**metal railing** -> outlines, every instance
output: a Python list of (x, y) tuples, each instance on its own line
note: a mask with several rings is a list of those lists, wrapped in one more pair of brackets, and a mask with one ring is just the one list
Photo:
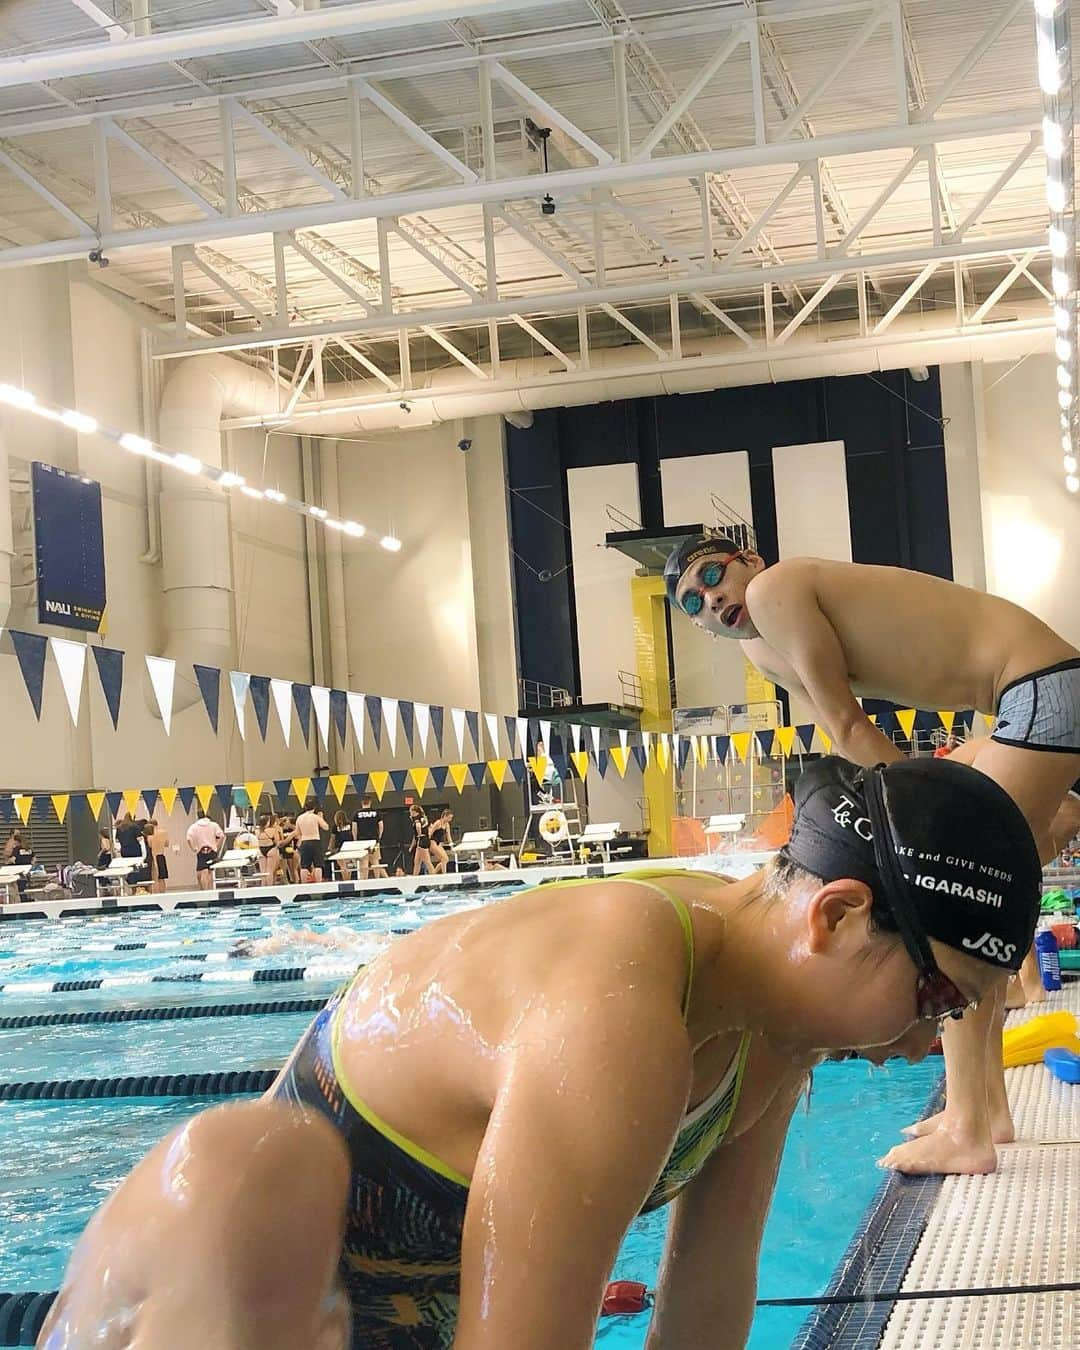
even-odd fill
[(534, 708), (540, 710), (572, 707), (574, 700), (570, 692), (564, 688), (522, 678), (519, 678), (519, 689), (520, 705), (522, 709)]
[(642, 682), (639, 676), (631, 672), (621, 671), (617, 672), (620, 688), (620, 704), (625, 707), (644, 709), (644, 695)]

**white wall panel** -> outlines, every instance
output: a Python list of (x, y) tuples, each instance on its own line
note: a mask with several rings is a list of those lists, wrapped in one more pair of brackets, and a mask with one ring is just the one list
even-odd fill
[(843, 561), (852, 561), (845, 453), (843, 441), (773, 447), (772, 451), (779, 559), (807, 556)]

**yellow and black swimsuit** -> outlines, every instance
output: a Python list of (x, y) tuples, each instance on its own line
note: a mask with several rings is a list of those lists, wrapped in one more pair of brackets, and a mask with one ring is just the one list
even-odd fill
[[(338, 992), (319, 1014), (290, 1058), (272, 1091), (276, 1098), (319, 1111), (334, 1123), (349, 1147), (351, 1162), (350, 1192), (339, 1275), (352, 1305), (352, 1350), (444, 1350), (451, 1345), (457, 1320), (462, 1236), (470, 1180), (394, 1129), (367, 1106), (344, 1072), (340, 1052), (341, 1014), (351, 983)], [(697, 1175), (728, 1130), (738, 1102), (750, 1041), (747, 1032), (715, 1092), (684, 1117), (670, 1155), (640, 1212), (646, 1213), (669, 1202)], [(650, 888), (670, 902), (679, 917), (687, 949), (687, 974), (683, 1002), (684, 1020), (689, 1005), (694, 967), (694, 936), (687, 904), (660, 883), (674, 872), (647, 872), (617, 878)], [(576, 879), (546, 887), (584, 884)]]

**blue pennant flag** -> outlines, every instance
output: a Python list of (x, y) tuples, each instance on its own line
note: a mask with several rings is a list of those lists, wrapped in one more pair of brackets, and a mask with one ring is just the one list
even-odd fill
[(295, 682), (292, 685), (292, 693), (294, 705), (306, 746), (310, 746), (310, 729), (312, 706), (311, 685)]
[(507, 743), (511, 750), (517, 747), (516, 717), (504, 715), (504, 723), (506, 731)]
[(107, 792), (105, 798), (110, 814), (115, 818), (118, 816), (122, 800), (122, 793), (117, 791)]
[(759, 729), (755, 733), (759, 746), (764, 757), (769, 758), (772, 756), (775, 738), (775, 732), (770, 729)]
[(680, 770), (684, 769), (689, 757), (691, 750), (691, 745), (688, 739), (683, 739), (680, 744), (678, 759), (678, 766)]
[(414, 750), (414, 734), (415, 714), (413, 702), (403, 699), (398, 702), (398, 709), (407, 744), (411, 755)]
[(962, 724), (968, 734), (970, 733), (974, 722), (975, 714), (974, 710), (967, 709), (957, 711), (956, 717), (956, 721)]
[(630, 746), (632, 756), (641, 771), (645, 771), (647, 759), (647, 753), (644, 746), (638, 745)]
[(178, 790), (178, 796), (181, 803), (186, 814), (190, 814), (195, 800), (195, 788), (190, 786), (188, 787), (180, 787)]
[(46, 637), (10, 629), (10, 634), (26, 689), (31, 701), (37, 720), (41, 718), (44, 670), (46, 651)]
[(730, 745), (730, 735), (717, 735), (715, 738), (715, 751), (717, 759), (721, 764), (726, 763)]
[(337, 732), (339, 743), (344, 747), (347, 740), (347, 697), (345, 691), (333, 689), (330, 692), (330, 709), (334, 726)]
[(148, 813), (152, 817), (159, 799), (159, 791), (155, 788), (143, 789), (141, 794)]
[(268, 727), (270, 690), (270, 678), (265, 676), (251, 675), (249, 687), (261, 740), (265, 741)]
[(395, 791), (400, 792), (404, 791), (408, 773), (408, 769), (396, 769), (389, 771), (390, 780)]
[(350, 775), (354, 790), (358, 795), (362, 796), (366, 795), (368, 783), (368, 776), (366, 772), (357, 772)]
[(376, 695), (365, 695), (365, 701), (376, 749), (381, 749), (382, 723), (382, 709), (381, 698)]
[(567, 758), (560, 754), (553, 754), (550, 758), (558, 775), (561, 780), (566, 781), (569, 776), (570, 767)]
[(221, 670), (216, 668), (195, 664), (193, 667), (207, 714), (214, 733), (218, 735), (220, 696), (220, 684)]
[(431, 776), (434, 787), (440, 791), (445, 788), (448, 777), (448, 766), (435, 766), (431, 768)]
[(291, 780), (287, 779), (281, 779), (279, 780), (273, 780), (275, 795), (278, 801), (282, 803), (287, 803), (291, 789)]
[(91, 648), (95, 661), (101, 687), (114, 728), (117, 729), (123, 679), (123, 660), (124, 654), (121, 650), (95, 646)]
[(431, 705), (430, 710), (430, 722), (439, 755), (443, 753), (444, 707), (439, 705)]
[(816, 728), (814, 724), (799, 724), (796, 728), (797, 735), (805, 753), (810, 753)]
[(467, 726), (473, 742), (474, 748), (476, 753), (482, 753), (479, 735), (479, 713), (476, 711), (465, 711), (465, 717)]
[(483, 785), (486, 769), (486, 762), (470, 762), (468, 765), (469, 772), (474, 786), (479, 787)]
[(598, 769), (601, 777), (605, 777), (609, 763), (609, 751), (601, 747), (597, 760)]
[(329, 779), (325, 776), (316, 776), (311, 779), (312, 789), (315, 796), (321, 802), (326, 795), (329, 787)]
[(524, 760), (520, 758), (513, 758), (509, 760), (509, 768), (515, 782), (520, 785), (524, 782), (526, 771), (526, 765)]
[(215, 785), (215, 792), (225, 812), (228, 813), (233, 804), (234, 798), (234, 785), (231, 783), (220, 783)]

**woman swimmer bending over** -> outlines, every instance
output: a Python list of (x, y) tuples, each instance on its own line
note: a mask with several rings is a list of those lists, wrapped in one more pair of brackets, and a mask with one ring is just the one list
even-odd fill
[[(998, 990), (1030, 945), (1038, 912), (1040, 870), (1032, 835), (1010, 798), (985, 775), (948, 761), (905, 761), (866, 772), (834, 757), (810, 766), (800, 780), (791, 844), (767, 870), (731, 884), (704, 873), (648, 872), (544, 885), (519, 897), (434, 922), (391, 945), (318, 1015), (264, 1100), (209, 1109), (157, 1145), (95, 1216), (79, 1243), (39, 1344), (51, 1350), (137, 1346), (146, 1350), (582, 1350), (591, 1345), (602, 1294), (623, 1235), (636, 1214), (672, 1202), (667, 1246), (648, 1350), (743, 1346), (753, 1316), (758, 1248), (789, 1119), (810, 1067), (828, 1050), (869, 1046), (868, 1059), (923, 1057), (941, 1019)], [(967, 864), (959, 870), (933, 859), (947, 854)]]

